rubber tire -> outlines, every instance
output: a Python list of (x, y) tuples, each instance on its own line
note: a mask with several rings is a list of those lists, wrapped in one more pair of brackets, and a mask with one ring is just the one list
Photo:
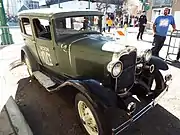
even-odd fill
[(76, 114), (81, 126), (83, 130), (86, 134), (87, 135), (89, 135), (81, 121), (78, 110), (78, 102), (81, 101), (85, 102), (86, 104), (93, 114), (97, 124), (98, 125), (99, 135), (108, 135), (112, 134), (111, 131), (110, 125), (109, 127), (106, 123), (107, 123), (109, 122), (105, 122), (105, 117), (102, 116), (104, 116), (100, 109), (101, 108), (95, 108), (93, 105), (93, 103), (89, 103), (91, 102), (83, 95), (84, 94), (78, 93), (75, 98), (75, 104)]
[[(31, 64), (28, 58), (26, 55), (24, 55), (24, 62), (26, 65), (27, 66), (27, 69), (30, 76), (30, 77), (34, 78), (33, 74), (32, 73), (33, 73), (32, 67)], [(29, 65), (31, 68), (32, 71), (30, 71), (30, 69), (28, 68), (28, 66), (27, 66), (27, 60), (29, 61)], [(32, 73), (31, 73), (32, 72)]]
[(154, 75), (155, 77), (154, 78), (156, 83), (156, 87), (155, 90), (156, 88), (155, 93), (156, 96), (161, 93), (164, 89), (165, 87), (164, 83), (164, 79), (160, 71), (155, 71)]

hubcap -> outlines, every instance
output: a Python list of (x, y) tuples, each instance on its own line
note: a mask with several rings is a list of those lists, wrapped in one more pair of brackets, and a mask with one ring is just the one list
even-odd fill
[(155, 90), (156, 86), (156, 82), (154, 78), (153, 80), (153, 84), (152, 82), (151, 90)]
[(91, 108), (88, 108), (85, 102), (81, 101), (79, 101), (78, 104), (78, 112), (83, 125), (88, 133), (91, 135), (97, 135), (99, 134), (98, 129), (97, 123), (93, 114), (91, 110), (89, 109)]
[(32, 69), (30, 65), (30, 63), (27, 57), (25, 57), (25, 63), (27, 67), (28, 73), (29, 71), (30, 76), (32, 76), (33, 72), (32, 74)]

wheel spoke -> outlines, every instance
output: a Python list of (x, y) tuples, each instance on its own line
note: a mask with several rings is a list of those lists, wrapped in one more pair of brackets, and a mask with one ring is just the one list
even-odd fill
[(81, 101), (79, 101), (78, 105), (78, 109), (79, 115), (83, 122), (83, 124), (87, 132), (91, 135), (96, 135), (100, 134), (98, 132), (98, 128), (97, 123), (92, 112), (88, 107), (85, 102)]

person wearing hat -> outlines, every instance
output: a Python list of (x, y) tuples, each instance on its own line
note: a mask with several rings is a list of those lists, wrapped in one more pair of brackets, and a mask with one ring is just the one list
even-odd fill
[(145, 28), (145, 27), (147, 23), (147, 18), (145, 14), (145, 11), (143, 11), (142, 14), (139, 19), (139, 32), (137, 36), (137, 40), (139, 40), (139, 36), (142, 41), (143, 39), (142, 38)]
[(154, 47), (152, 49), (152, 54), (155, 56), (159, 57), (159, 53), (164, 44), (164, 43), (166, 39), (167, 34), (169, 27), (169, 25), (172, 25), (173, 31), (172, 31), (173, 33), (176, 29), (175, 21), (173, 16), (171, 15), (169, 15), (169, 8), (164, 8), (164, 12), (163, 15), (158, 16), (155, 21), (153, 25), (154, 39)]

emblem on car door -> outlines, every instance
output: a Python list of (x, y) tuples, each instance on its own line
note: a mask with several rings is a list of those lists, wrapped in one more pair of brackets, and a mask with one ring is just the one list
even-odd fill
[(48, 65), (49, 66), (53, 66), (52, 60), (51, 57), (49, 50), (49, 48), (42, 46), (40, 46), (40, 56), (42, 60), (42, 62)]

